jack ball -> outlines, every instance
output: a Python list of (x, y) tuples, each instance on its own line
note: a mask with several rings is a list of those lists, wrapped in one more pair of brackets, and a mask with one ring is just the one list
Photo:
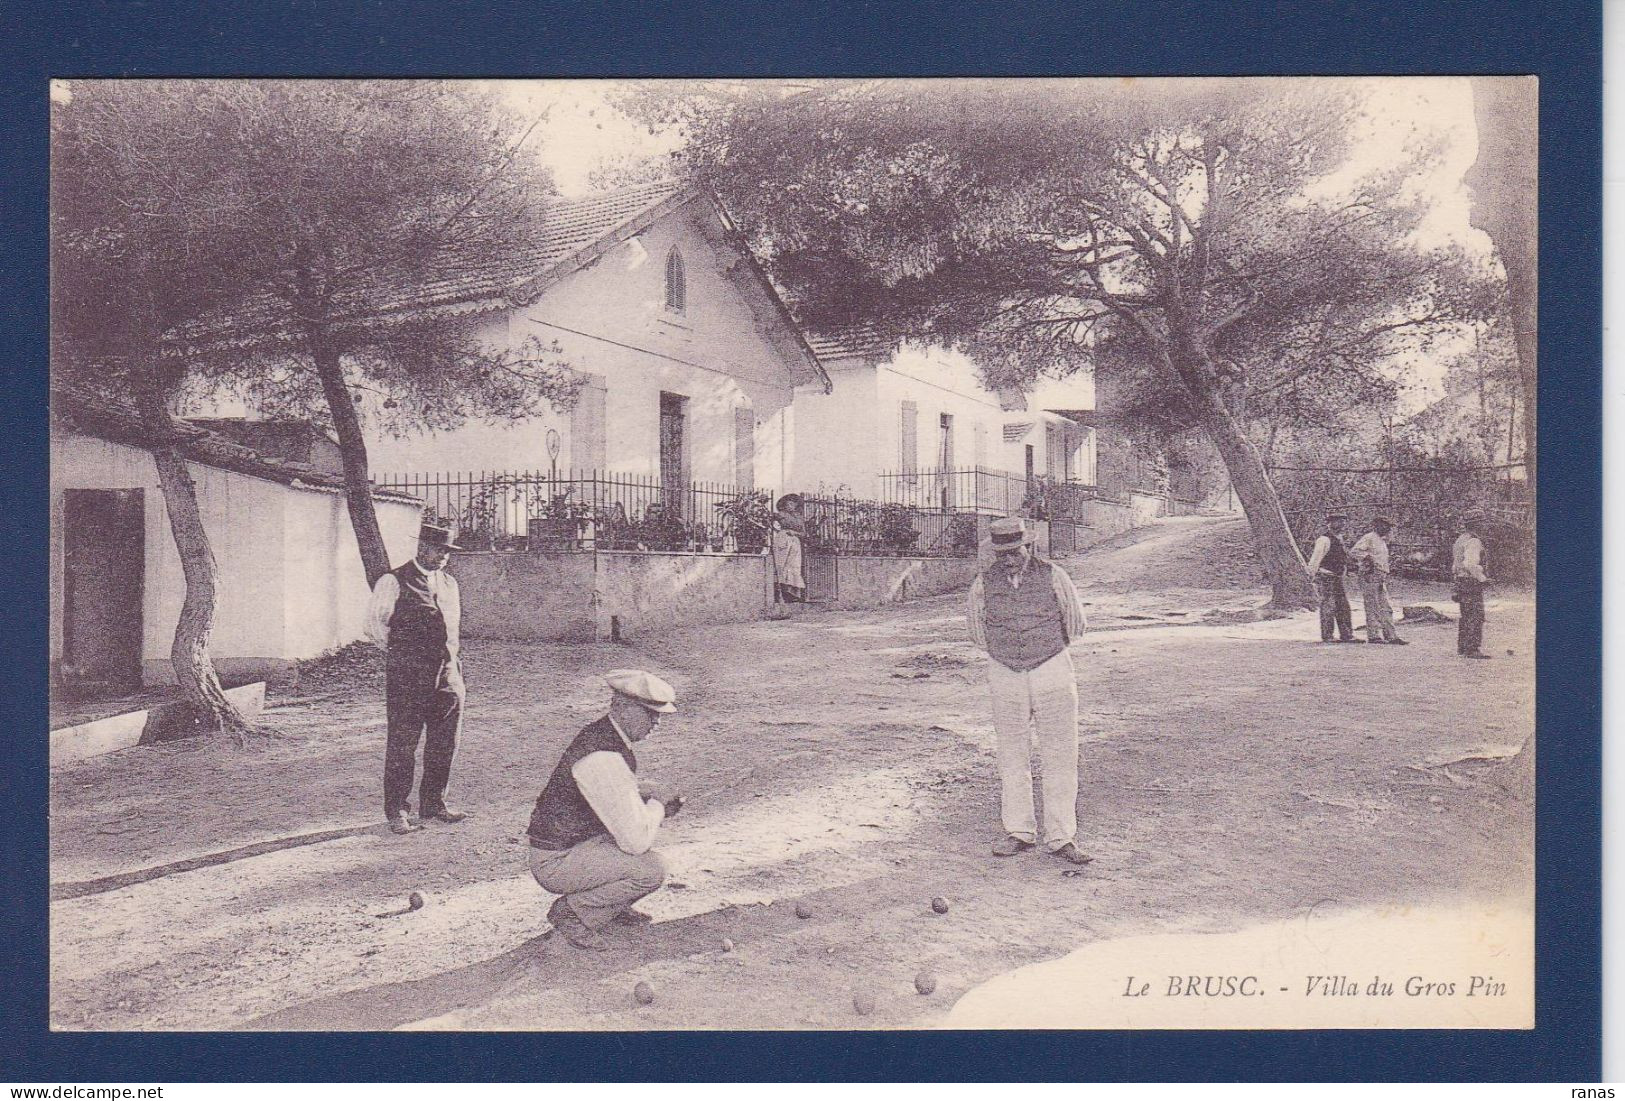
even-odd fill
[(408, 905), (410, 910), (415, 911), (421, 909), (425, 904), (424, 896), (420, 892), (412, 891), (408, 898)]
[(637, 1004), (642, 1005), (650, 1005), (654, 1000), (654, 993), (650, 985), (646, 982), (638, 982), (634, 988), (633, 995)]
[(854, 994), (853, 1003), (854, 1008), (858, 1014), (866, 1016), (872, 1013), (876, 1007), (876, 1000), (872, 994), (865, 992)]
[(795, 909), (796, 916), (801, 919), (807, 919), (811, 917), (813, 913), (812, 907), (807, 902), (797, 902)]
[(931, 995), (936, 988), (937, 982), (936, 978), (930, 971), (920, 971), (914, 979), (914, 987), (920, 995)]
[(948, 913), (950, 908), (948, 900), (943, 897), (939, 896), (932, 899), (931, 904), (931, 909), (939, 915)]

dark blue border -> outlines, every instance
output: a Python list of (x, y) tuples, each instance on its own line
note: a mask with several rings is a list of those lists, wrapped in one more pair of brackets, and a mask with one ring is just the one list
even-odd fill
[[(1, 54), (6, 257), (0, 267), (0, 342), (9, 390), (0, 412), (0, 467), (9, 576), (25, 579), (0, 635), (13, 655), (0, 722), (10, 749), (0, 780), (4, 841), (0, 867), (0, 1079), (39, 1082), (237, 1080), (1462, 1080), (1597, 1081), (1600, 1075), (1600, 696), (1601, 4), (1572, 1), (1455, 3), (1432, 0), (1321, 0), (955, 4), (810, 4), (787, 11), (756, 3), (624, 4), (299, 2), (79, 4), (61, 1), (12, 19)], [(46, 494), (46, 83), (50, 75), (679, 75), (996, 74), (1539, 74), (1541, 82), (1541, 341), (1538, 1024), (1533, 1032), (482, 1035), (208, 1035), (51, 1034), (46, 1031)]]

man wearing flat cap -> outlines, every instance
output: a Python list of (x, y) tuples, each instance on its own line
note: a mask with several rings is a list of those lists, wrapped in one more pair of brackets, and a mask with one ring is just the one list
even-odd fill
[[(1078, 689), (1069, 646), (1086, 631), (1086, 619), (1073, 583), (1065, 571), (1033, 554), (1034, 534), (1019, 517), (992, 520), (988, 547), (993, 560), (971, 584), (966, 615), (972, 643), (987, 653), (998, 763), (1001, 779), (1001, 817), (1005, 835), (993, 844), (994, 856), (1013, 856), (1042, 843), (1044, 850), (1079, 866), (1092, 860), (1075, 844), (1078, 779)], [(1031, 754), (1035, 731), (1042, 771), (1043, 827), (1040, 835), (1034, 807)]]
[(469, 816), (446, 806), (445, 795), (462, 718), (465, 690), (459, 662), (460, 595), (457, 580), (443, 569), (452, 551), (459, 549), (449, 528), (424, 523), (414, 558), (381, 577), (375, 586), (367, 620), (367, 635), (386, 648), (386, 700), (387, 732), (383, 786), (385, 817), (394, 833), (406, 835), (422, 827), (410, 817), (409, 799), (414, 779), (418, 743), (423, 740), (423, 766), (419, 792), (420, 821), (459, 822)]
[(556, 931), (577, 948), (601, 951), (609, 946), (600, 931), (612, 922), (641, 925), (650, 919), (630, 906), (665, 883), (665, 863), (652, 846), (662, 822), (679, 811), (683, 800), (638, 780), (634, 744), (650, 736), (663, 715), (675, 711), (675, 691), (665, 680), (641, 670), (614, 670), (604, 677), (613, 694), (606, 715), (585, 727), (565, 749), (535, 805), (528, 828), (531, 872), (542, 889), (560, 895), (547, 914)]

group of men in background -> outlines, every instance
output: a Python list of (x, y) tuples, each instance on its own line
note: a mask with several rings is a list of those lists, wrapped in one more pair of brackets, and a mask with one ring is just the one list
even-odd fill
[[(1345, 578), (1352, 570), (1358, 580), (1366, 617), (1366, 643), (1406, 645), (1397, 635), (1387, 586), (1391, 565), (1389, 540), (1396, 527), (1385, 515), (1374, 518), (1370, 529), (1350, 546), (1346, 545), (1347, 517), (1333, 513), (1327, 517), (1325, 531), (1317, 538), (1306, 567), (1318, 590), (1321, 642), (1359, 642), (1355, 637)], [(1466, 658), (1487, 659), (1481, 648), (1484, 622), (1484, 589), (1487, 584), (1480, 520), (1471, 514), (1460, 519), (1458, 535), (1452, 547), (1451, 576), (1454, 583), (1454, 598), (1460, 608), (1457, 653)]]

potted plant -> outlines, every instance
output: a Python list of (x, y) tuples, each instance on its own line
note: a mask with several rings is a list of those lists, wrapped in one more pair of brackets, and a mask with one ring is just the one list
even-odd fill
[(763, 549), (773, 521), (769, 493), (764, 490), (747, 490), (724, 499), (715, 506), (727, 532), (731, 534), (738, 553), (757, 554)]
[(632, 526), (633, 539), (640, 548), (655, 551), (675, 551), (683, 548), (688, 536), (688, 528), (679, 511), (666, 503), (657, 501), (646, 506), (640, 520)]

